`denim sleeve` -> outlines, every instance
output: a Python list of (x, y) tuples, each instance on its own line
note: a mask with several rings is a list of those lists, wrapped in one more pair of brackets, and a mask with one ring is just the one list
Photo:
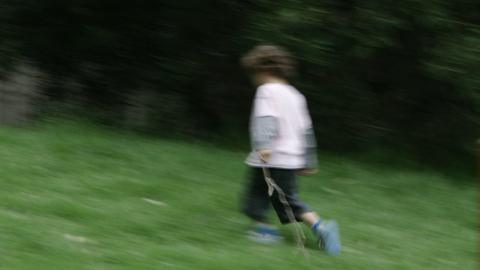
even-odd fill
[(252, 143), (254, 149), (271, 149), (273, 141), (278, 134), (278, 123), (276, 118), (272, 116), (265, 116), (261, 117), (255, 117), (252, 119), (251, 130)]
[(310, 169), (317, 168), (317, 156), (316, 141), (313, 127), (311, 127), (306, 130), (305, 135), (306, 146), (305, 153), (305, 158), (306, 162), (305, 167)]

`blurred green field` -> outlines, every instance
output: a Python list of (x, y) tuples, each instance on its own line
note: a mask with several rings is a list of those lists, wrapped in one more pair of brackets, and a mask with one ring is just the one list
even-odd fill
[(314, 236), (306, 229), (309, 260), (297, 255), (289, 227), (282, 229), (288, 240), (278, 245), (260, 245), (247, 240), (244, 233), (249, 227), (249, 221), (238, 211), (246, 170), (243, 161), (246, 153), (223, 150), (208, 144), (180, 142), (123, 134), (78, 123), (54, 124), (27, 129), (0, 127), (0, 269), (215, 269), (423, 269), (477, 269), (478, 213), (476, 202), (476, 187), (472, 179), (452, 179), (434, 171), (380, 166), (332, 155), (320, 157), (320, 171), (317, 176), (301, 179), (301, 192), (304, 200), (326, 218), (336, 218), (341, 226), (344, 250), (340, 257), (329, 257), (314, 249)]

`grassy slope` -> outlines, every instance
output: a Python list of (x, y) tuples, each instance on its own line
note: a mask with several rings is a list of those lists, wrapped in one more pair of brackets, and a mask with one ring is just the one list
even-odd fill
[[(307, 231), (310, 260), (294, 255), (295, 249), (291, 241), (272, 246), (259, 245), (245, 240), (244, 233), (250, 223), (238, 212), (238, 203), (244, 182), (245, 168), (242, 162), (245, 154), (226, 151), (205, 145), (150, 139), (135, 136), (117, 135), (111, 132), (77, 124), (46, 126), (36, 130), (0, 128), (0, 269), (276, 269), (360, 269), (474, 269), (478, 236), (476, 219), (475, 188), (471, 181), (463, 181), (459, 184), (432, 171), (418, 171), (380, 168), (333, 156), (321, 157), (321, 172), (313, 177), (302, 179), (302, 198), (327, 218), (335, 217), (341, 225), (345, 253), (337, 258), (329, 257), (314, 249), (314, 237)], [(289, 228), (283, 228), (284, 233), (291, 239)]]

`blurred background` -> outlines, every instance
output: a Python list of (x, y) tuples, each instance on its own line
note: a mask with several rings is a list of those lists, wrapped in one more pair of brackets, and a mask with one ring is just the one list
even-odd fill
[[(478, 187), (475, 183), (475, 143), (480, 134), (480, 0), (414, 0), (392, 1), (364, 0), (208, 0), (198, 1), (38, 0), (0, 0), (0, 269), (274, 269), (433, 269), (478, 269)], [(327, 218), (335, 218), (341, 226), (343, 253), (337, 260), (319, 253), (313, 236), (306, 228), (309, 260), (293, 255), (295, 243), (288, 227), (281, 230), (287, 241), (268, 247), (252, 243), (244, 235), (251, 225), (238, 209), (247, 170), (243, 162), (249, 149), (248, 124), (254, 90), (239, 63), (240, 56), (260, 43), (278, 44), (291, 51), (297, 57), (299, 72), (292, 82), (307, 98), (319, 146), (319, 174), (301, 180), (301, 198)]]
[(239, 65), (239, 57), (253, 46), (263, 42), (285, 46), (299, 59), (298, 77), (293, 82), (307, 97), (321, 148), (338, 152), (380, 148), (394, 149), (428, 161), (451, 163), (452, 154), (457, 157), (473, 156), (475, 138), (479, 136), (480, 114), (480, 2), (471, 0), (451, 1), (398, 1), (387, 5), (378, 1), (293, 1), (138, 1), (134, 3), (126, 1), (0, 0), (0, 122), (5, 123), (20, 123), (47, 115), (58, 114), (88, 118), (106, 125), (158, 135), (180, 134), (197, 138), (221, 138), (225, 140), (246, 140), (251, 101), (254, 91)]

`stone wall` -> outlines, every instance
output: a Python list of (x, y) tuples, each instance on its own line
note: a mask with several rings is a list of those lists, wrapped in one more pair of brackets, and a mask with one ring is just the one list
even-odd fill
[(0, 124), (22, 124), (27, 121), (34, 111), (34, 100), (40, 96), (40, 84), (42, 81), (41, 73), (36, 69), (30, 65), (26, 64), (20, 64), (16, 66), (15, 70), (10, 73), (2, 80), (0, 80)]

